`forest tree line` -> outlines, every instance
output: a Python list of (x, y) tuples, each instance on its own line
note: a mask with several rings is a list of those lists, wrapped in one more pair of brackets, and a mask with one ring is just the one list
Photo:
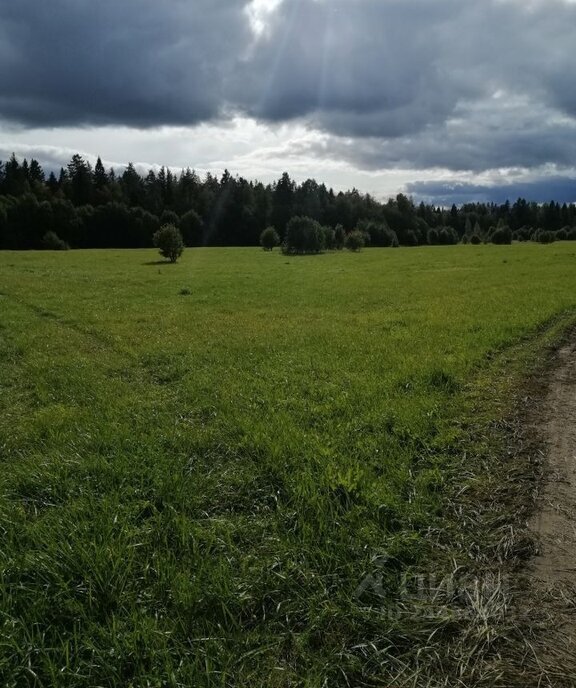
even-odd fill
[[(522, 199), (502, 204), (472, 203), (446, 208), (424, 203), (416, 204), (402, 193), (384, 203), (356, 190), (336, 192), (311, 178), (298, 185), (286, 172), (273, 184), (250, 181), (225, 171), (220, 178), (209, 173), (202, 178), (189, 167), (177, 174), (164, 167), (141, 176), (130, 162), (121, 173), (105, 169), (99, 157), (94, 166), (77, 153), (66, 167), (47, 175), (36, 159), (18, 161), (15, 155), (0, 164), (0, 249), (58, 248), (53, 242), (76, 248), (140, 248), (152, 246), (152, 236), (162, 225), (173, 224), (180, 228), (186, 246), (257, 246), (264, 229), (273, 225), (282, 240), (292, 217), (309, 217), (325, 228), (342, 227), (346, 233), (356, 230), (362, 231), (368, 245), (381, 246), (494, 242), (576, 240), (576, 205), (554, 202), (540, 204)], [(51, 245), (47, 245), (46, 235), (51, 237)]]

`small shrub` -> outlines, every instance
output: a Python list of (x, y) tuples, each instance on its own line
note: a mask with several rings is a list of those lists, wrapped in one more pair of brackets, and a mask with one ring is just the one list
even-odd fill
[(390, 229), (385, 222), (378, 222), (364, 219), (358, 222), (356, 229), (365, 235), (365, 246), (386, 247), (398, 247), (398, 238), (396, 232)]
[(263, 249), (267, 251), (271, 251), (280, 244), (280, 238), (275, 228), (271, 226), (263, 230), (260, 236), (260, 243)]
[(335, 238), (334, 236), (335, 246), (336, 250), (341, 250), (344, 248), (346, 236), (345, 230), (341, 224), (338, 224), (335, 229)]
[(561, 229), (556, 232), (556, 240), (559, 241), (565, 241), (567, 238), (567, 232), (565, 229)]
[(453, 227), (449, 226), (445, 226), (438, 231), (438, 243), (442, 245), (453, 245), (459, 243), (459, 237)]
[(161, 255), (166, 258), (172, 263), (175, 263), (182, 254), (184, 249), (183, 239), (179, 229), (174, 224), (168, 224), (163, 226), (153, 234), (153, 245), (158, 248)]
[(529, 241), (533, 233), (532, 227), (527, 226), (523, 226), (518, 229), (514, 234), (513, 238), (517, 239), (519, 241)]
[(482, 242), (482, 241), (481, 237), (477, 234), (473, 234), (470, 239), (470, 244), (476, 245), (480, 245)]
[(543, 244), (549, 244), (554, 242), (556, 238), (555, 232), (550, 231), (546, 231), (539, 229), (532, 238), (536, 241)]
[(160, 217), (160, 222), (162, 226), (171, 224), (177, 226), (179, 225), (180, 219), (177, 213), (171, 210), (166, 209), (162, 213)]
[(178, 225), (182, 235), (184, 242), (186, 246), (197, 246), (202, 244), (203, 234), (203, 221), (199, 214), (193, 209), (191, 209), (180, 218)]
[(191, 295), (191, 290), (188, 288), (182, 288), (179, 293), (180, 295), (185, 296)]
[(405, 242), (404, 242), (406, 246), (418, 246), (419, 244), (418, 236), (414, 230), (408, 230), (406, 233), (405, 238)]
[(428, 230), (427, 235), (427, 243), (430, 245), (434, 245), (439, 243), (438, 240), (438, 232), (434, 229), (432, 228)]
[(319, 253), (325, 248), (325, 237), (323, 229), (318, 222), (308, 217), (295, 216), (291, 218), (287, 225), (285, 242), (283, 247), (283, 251), (288, 254), (296, 254)]
[(59, 237), (56, 233), (52, 231), (47, 231), (42, 240), (42, 248), (46, 250), (67, 250), (70, 248), (68, 244)]
[(491, 235), (491, 240), (493, 244), (505, 245), (512, 243), (512, 232), (508, 226), (496, 228)]
[(336, 246), (335, 230), (328, 226), (322, 228), (324, 235), (324, 245), (326, 249), (330, 250), (334, 250)]
[(365, 240), (364, 233), (358, 230), (354, 230), (348, 234), (345, 240), (345, 245), (348, 250), (356, 252), (361, 250), (365, 245)]

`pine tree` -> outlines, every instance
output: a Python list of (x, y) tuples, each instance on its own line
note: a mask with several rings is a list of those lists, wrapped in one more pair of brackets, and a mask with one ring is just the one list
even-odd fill
[(294, 214), (295, 185), (286, 171), (275, 185), (273, 191), (272, 213), (271, 216), (272, 223), (282, 236), (285, 233), (288, 222)]
[(130, 162), (123, 173), (119, 183), (121, 187), (124, 200), (130, 207), (139, 206), (143, 205), (144, 201), (145, 191), (144, 183), (142, 179), (135, 169), (134, 165)]
[(103, 190), (109, 183), (109, 178), (106, 172), (101, 159), (99, 155), (94, 170), (94, 185), (97, 190)]
[(31, 159), (28, 173), (30, 182), (35, 182), (41, 184), (45, 181), (45, 177), (44, 172), (41, 166), (37, 160)]
[(90, 164), (79, 155), (75, 153), (67, 167), (70, 184), (70, 189), (71, 199), (75, 205), (81, 205), (90, 204), (92, 197), (92, 172)]

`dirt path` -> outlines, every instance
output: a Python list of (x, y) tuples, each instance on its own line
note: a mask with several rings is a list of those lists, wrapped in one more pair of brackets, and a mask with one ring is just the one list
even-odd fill
[(533, 562), (533, 572), (536, 578), (552, 587), (558, 582), (576, 582), (576, 341), (558, 351), (559, 361), (551, 376), (549, 388), (542, 410), (540, 432), (545, 443), (546, 455), (546, 480), (541, 494), (539, 511), (531, 524), (532, 529), (537, 533), (540, 543), (539, 553)]
[(538, 686), (576, 688), (576, 337), (572, 336), (572, 341), (559, 350), (557, 360), (547, 379), (547, 390), (533, 417), (533, 428), (543, 443), (545, 478), (541, 486), (536, 514), (528, 525), (538, 539), (538, 553), (530, 563), (527, 571), (529, 588), (527, 613), (540, 629), (530, 649), (542, 671)]

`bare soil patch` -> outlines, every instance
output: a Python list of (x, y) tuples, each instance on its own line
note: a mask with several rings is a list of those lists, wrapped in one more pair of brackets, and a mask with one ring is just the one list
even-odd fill
[(540, 444), (543, 466), (543, 479), (539, 484), (535, 510), (528, 524), (537, 541), (537, 553), (528, 563), (524, 574), (527, 585), (521, 607), (536, 634), (528, 644), (541, 671), (536, 686), (576, 686), (576, 332), (572, 331), (570, 338), (558, 351), (553, 365), (539, 382), (542, 386), (538, 403), (532, 408), (528, 420), (529, 430)]
[(531, 525), (539, 540), (539, 551), (533, 562), (533, 573), (535, 577), (551, 587), (560, 582), (576, 582), (576, 342), (572, 342), (559, 350), (557, 366), (552, 370), (547, 394), (543, 402), (540, 432), (544, 443), (546, 458), (546, 480), (540, 495), (539, 506)]

